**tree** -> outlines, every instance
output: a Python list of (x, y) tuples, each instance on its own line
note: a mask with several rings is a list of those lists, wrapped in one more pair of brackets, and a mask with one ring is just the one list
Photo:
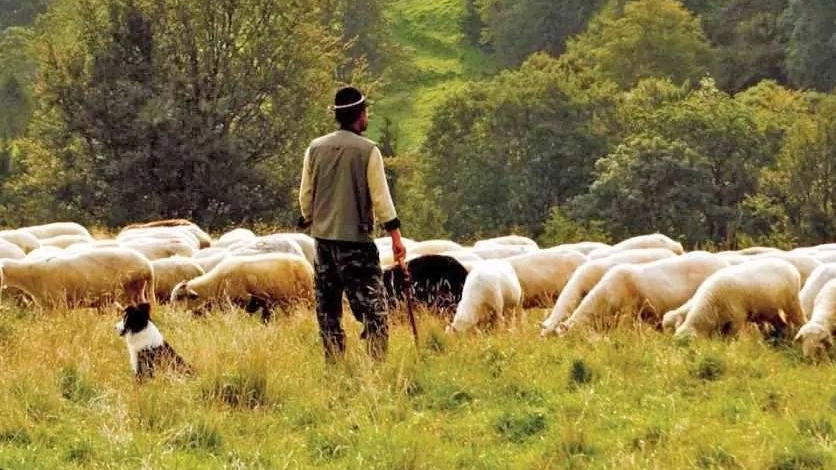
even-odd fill
[(518, 226), (536, 236), (551, 209), (583, 191), (591, 181), (593, 161), (606, 151), (606, 140), (595, 132), (590, 104), (554, 66), (555, 60), (541, 54), (532, 58), (518, 71), (503, 73), (489, 81), (473, 83), (460, 92), (454, 94), (438, 107), (422, 153), (427, 186), (440, 189), (439, 204), (447, 213), (445, 228), (455, 237), (495, 234)]
[(575, 38), (569, 40), (566, 52), (560, 59), (571, 69), (584, 73), (593, 73), (598, 77), (616, 82), (623, 90), (631, 89), (640, 79), (653, 77), (668, 78), (678, 85), (688, 81), (695, 81), (708, 70), (709, 48), (698, 19), (675, 0), (641, 0), (627, 3), (623, 9), (623, 15), (619, 17), (617, 8), (609, 9), (592, 21), (588, 30)]
[(787, 50), (787, 68), (792, 82), (797, 86), (827, 92), (836, 87), (836, 16), (836, 4), (830, 0), (790, 0), (785, 19), (789, 34), (789, 42)]
[(48, 5), (53, 0), (0, 0), (0, 31), (10, 26), (26, 26), (33, 23), (37, 15), (45, 11)]
[(583, 31), (591, 17), (598, 12), (605, 3), (605, 0), (499, 0), (482, 4), (487, 39), (494, 51), (500, 64), (510, 67), (517, 67), (531, 54), (537, 52), (546, 52), (556, 57), (563, 52), (568, 38)]
[(161, 0), (65, 0), (49, 11), (38, 37), (40, 69), (38, 89), (39, 107), (33, 134), (42, 146), (57, 157), (64, 177), (55, 192), (84, 214), (111, 226), (152, 218), (186, 217), (210, 227), (221, 227), (236, 220), (267, 220), (289, 224), (295, 219), (295, 197), (301, 156), (310, 138), (326, 129), (325, 107), (335, 85), (331, 74), (339, 65), (337, 41), (321, 28), (317, 6), (306, 1), (279, 5), (269, 0), (251, 0), (244, 2), (183, 0), (176, 2)]
[(367, 65), (369, 72), (375, 76), (380, 76), (395, 63), (399, 52), (392, 37), (390, 24), (385, 11), (390, 5), (390, 0), (321, 0), (322, 21), (325, 27), (329, 29), (334, 36), (341, 38), (346, 54), (356, 60), (345, 62), (338, 72), (339, 77), (345, 81), (350, 81), (356, 74), (365, 72), (361, 64)]

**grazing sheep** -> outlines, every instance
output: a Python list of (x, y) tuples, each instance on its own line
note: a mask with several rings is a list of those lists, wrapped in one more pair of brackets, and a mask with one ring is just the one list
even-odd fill
[(74, 244), (89, 243), (95, 241), (92, 237), (85, 235), (68, 234), (70, 235), (60, 235), (49, 238), (40, 239), (41, 246), (53, 246), (64, 249)]
[(614, 324), (620, 317), (640, 319), (658, 326), (664, 313), (680, 306), (690, 299), (703, 281), (717, 271), (729, 265), (721, 257), (705, 252), (692, 252), (684, 255), (643, 264), (617, 266), (609, 270), (600, 281), (584, 299), (570, 317), (558, 326), (558, 335), (579, 327), (590, 327), (594, 328)]
[(812, 314), (816, 297), (824, 285), (832, 279), (836, 279), (836, 263), (827, 263), (819, 266), (812, 272), (810, 276), (803, 284), (800, 294), (800, 300), (804, 314), (807, 318)]
[(780, 259), (791, 263), (797, 269), (801, 276), (801, 283), (803, 285), (815, 269), (822, 263), (810, 256), (801, 254), (781, 251), (771, 252), (747, 256), (747, 260)]
[(507, 259), (514, 269), (519, 280), (522, 290), (522, 304), (523, 308), (545, 307), (553, 305), (558, 296), (564, 288), (574, 272), (587, 261), (586, 256), (574, 251), (536, 251), (536, 252), (515, 256)]
[(25, 252), (17, 245), (10, 242), (5, 241), (4, 239), (0, 239), (0, 259), (21, 259), (26, 256)]
[(295, 233), (289, 232), (287, 233), (281, 233), (276, 235), (293, 240), (299, 245), (305, 257), (311, 265), (314, 265), (316, 256), (315, 240), (311, 237), (303, 233)]
[(221, 261), (214, 269), (199, 277), (177, 284), (171, 292), (171, 301), (177, 303), (184, 303), (187, 309), (194, 310), (208, 303), (219, 301), (230, 301), (239, 305), (247, 304), (247, 311), (252, 314), (260, 307), (262, 311), (262, 318), (265, 322), (271, 317), (272, 309), (275, 305), (287, 306), (295, 302), (312, 300), (314, 272), (312, 266), (301, 256), (283, 253), (269, 253), (249, 256), (230, 256)]
[(26, 227), (19, 229), (32, 235), (39, 239), (45, 239), (55, 237), (61, 235), (85, 235), (92, 238), (88, 230), (80, 224), (73, 222), (57, 222), (48, 224)]
[(44, 247), (40, 247), (30, 252), (26, 255), (24, 259), (30, 261), (43, 260), (54, 257), (64, 255), (67, 251), (58, 247), (50, 246), (46, 246)]
[(225, 233), (214, 242), (212, 243), (212, 247), (225, 248), (244, 242), (248, 242), (258, 237), (250, 229), (237, 228)]
[(535, 251), (537, 250), (529, 246), (521, 245), (496, 245), (486, 244), (480, 246), (471, 248), (469, 251), (485, 260), (496, 259), (505, 259)]
[(184, 227), (153, 227), (151, 228), (139, 228), (125, 229), (116, 236), (116, 240), (121, 243), (146, 242), (150, 240), (156, 240), (177, 241), (189, 245), (194, 250), (199, 250), (206, 247), (196, 235), (189, 231)]
[(626, 250), (601, 259), (590, 261), (581, 266), (572, 274), (563, 290), (560, 294), (549, 316), (542, 323), (541, 336), (546, 336), (555, 331), (559, 324), (570, 316), (584, 298), (598, 283), (609, 270), (616, 266), (624, 264), (640, 264), (678, 256), (669, 250), (661, 248)]
[(653, 248), (665, 248), (677, 254), (683, 254), (684, 250), (681, 244), (662, 234), (654, 233), (633, 237), (625, 240), (609, 248), (605, 248), (593, 251), (588, 255), (590, 260), (599, 259), (613, 254), (617, 252), (630, 249)]
[(474, 245), (476, 247), (488, 245), (489, 246), (495, 245), (516, 246), (526, 246), (535, 249), (539, 248), (536, 242), (529, 238), (517, 235), (510, 235), (477, 241)]
[(167, 302), (170, 298), (171, 293), (175, 286), (181, 282), (190, 280), (205, 274), (204, 269), (192, 259), (177, 256), (155, 260), (151, 262), (152, 267), (154, 271), (154, 292), (156, 301), (160, 303)]
[(750, 247), (743, 249), (737, 251), (736, 253), (746, 256), (767, 254), (776, 253), (783, 253), (784, 251), (776, 248), (770, 247), (766, 247), (756, 246), (754, 247)]
[(507, 316), (514, 316), (520, 306), (522, 298), (522, 287), (511, 264), (503, 260), (488, 260), (480, 263), (468, 274), (463, 289), (462, 298), (458, 305), (452, 322), (446, 329), (447, 333), (465, 332), (475, 327), (486, 326), (500, 322), (504, 322)]
[(272, 253), (284, 253), (296, 255), (307, 259), (305, 253), (296, 241), (283, 235), (267, 235), (230, 247), (229, 252), (234, 255), (252, 255)]
[[(220, 252), (204, 256), (194, 257), (192, 258), (194, 262), (198, 264), (205, 272), (208, 272), (215, 268), (220, 262), (229, 257), (233, 256), (227, 251), (223, 250)], [(205, 249), (200, 251), (207, 250)]]
[(151, 229), (151, 231), (157, 230), (164, 231), (167, 229), (173, 229), (176, 231), (183, 231), (192, 235), (198, 242), (196, 249), (206, 248), (210, 246), (212, 242), (212, 238), (196, 224), (186, 219), (166, 219), (144, 223), (132, 224), (125, 227), (120, 234), (133, 230)]
[[(442, 316), (447, 316), (448, 312), (453, 311), (461, 299), (464, 285), (469, 271), (456, 258), (443, 255), (425, 255), (410, 259), (405, 263), (411, 277), (415, 302), (423, 305)], [(403, 272), (399, 266), (392, 266), (383, 271), (384, 291), (384, 297), (389, 307), (393, 308), (405, 299), (405, 285)]]
[(120, 246), (136, 250), (151, 261), (167, 258), (174, 256), (191, 257), (196, 251), (193, 245), (187, 243), (180, 239), (158, 239), (151, 238), (147, 239), (136, 239), (120, 242)]
[(708, 278), (696, 292), (690, 304), (684, 320), (676, 329), (676, 338), (684, 338), (698, 336), (705, 337), (717, 332), (733, 337), (747, 322), (764, 323), (769, 324), (780, 331), (787, 326), (794, 328), (801, 326), (805, 321), (799, 298), (801, 282), (798, 270), (790, 263), (781, 259), (769, 258), (750, 262), (720, 270)]
[(136, 304), (147, 300), (146, 289), (150, 292), (153, 282), (153, 270), (148, 260), (133, 250), (122, 248), (103, 248), (86, 252), (61, 254), (41, 259), (36, 258), (17, 260), (5, 260), (0, 264), (4, 285), (19, 289), (32, 298), (37, 305), (47, 309), (62, 307), (101, 306), (117, 301)]
[[(447, 240), (429, 240), (405, 245), (409, 256), (435, 255), (450, 251), (456, 251), (464, 249), (457, 243)], [(381, 264), (385, 270), (395, 265), (394, 255), (391, 249), (391, 240), (387, 243), (385, 238), (377, 242)]]
[(24, 251), (24, 253), (28, 253), (41, 246), (39, 239), (30, 233), (22, 230), (5, 230), (0, 232), (0, 239), (7, 241), (16, 245)]
[(585, 255), (587, 255), (594, 251), (601, 249), (606, 249), (611, 247), (608, 244), (599, 242), (580, 242), (576, 243), (562, 244), (546, 249), (549, 250), (571, 250), (579, 252)]
[(821, 289), (815, 299), (811, 317), (799, 330), (794, 339), (801, 342), (804, 355), (809, 358), (814, 359), (821, 355), (829, 348), (833, 346), (833, 335), (836, 330), (836, 279), (830, 279)]

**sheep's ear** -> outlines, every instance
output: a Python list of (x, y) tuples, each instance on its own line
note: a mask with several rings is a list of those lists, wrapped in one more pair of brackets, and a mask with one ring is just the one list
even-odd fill
[(188, 298), (192, 300), (195, 300), (199, 298), (199, 294), (195, 291), (192, 289), (188, 289), (187, 294)]
[(114, 301), (113, 303), (113, 307), (120, 311), (124, 311), (125, 309), (125, 308), (122, 304), (117, 301)]
[(795, 336), (793, 340), (793, 342), (797, 342), (801, 340), (802, 336), (802, 333), (800, 329)]
[(825, 336), (824, 340), (825, 344), (829, 347), (832, 347), (834, 343), (832, 334), (829, 334), (829, 333)]

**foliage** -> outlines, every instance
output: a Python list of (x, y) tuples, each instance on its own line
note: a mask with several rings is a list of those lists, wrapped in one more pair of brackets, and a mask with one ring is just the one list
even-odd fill
[(784, 16), (789, 33), (789, 41), (787, 49), (787, 67), (791, 81), (799, 87), (810, 88), (825, 92), (832, 91), (836, 85), (836, 28), (836, 4), (829, 0), (791, 0)]
[(541, 247), (548, 247), (566, 243), (574, 243), (584, 241), (589, 241), (610, 242), (610, 237), (603, 230), (601, 226), (602, 222), (597, 220), (585, 221), (577, 221), (565, 215), (566, 210), (557, 207), (553, 207), (549, 216), (543, 227), (543, 232), (538, 239), (538, 242)]

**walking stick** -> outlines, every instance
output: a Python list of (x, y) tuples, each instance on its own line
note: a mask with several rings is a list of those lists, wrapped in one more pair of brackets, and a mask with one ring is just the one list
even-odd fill
[(420, 352), (419, 343), (419, 339), (416, 320), (414, 312), (413, 283), (409, 272), (403, 259), (399, 259), (399, 265), (404, 277), (404, 291), (406, 299), (406, 309), (411, 328), (416, 350)]

